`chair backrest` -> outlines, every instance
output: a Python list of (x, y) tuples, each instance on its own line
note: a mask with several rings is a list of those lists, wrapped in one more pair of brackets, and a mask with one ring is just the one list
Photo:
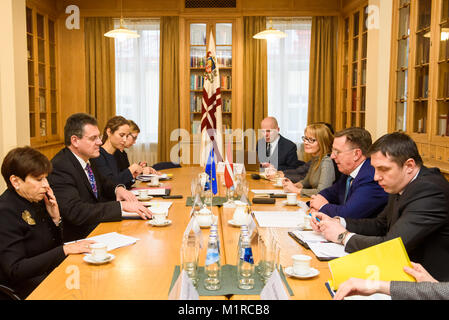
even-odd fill
[(10, 288), (6, 286), (2, 285), (0, 285), (0, 300), (21, 300), (15, 292)]

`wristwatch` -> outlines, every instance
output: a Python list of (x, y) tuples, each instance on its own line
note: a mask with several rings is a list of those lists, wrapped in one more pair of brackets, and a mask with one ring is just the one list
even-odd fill
[(341, 244), (343, 245), (343, 242), (346, 236), (346, 235), (350, 232), (346, 230), (346, 231), (343, 232), (338, 235), (337, 241)]

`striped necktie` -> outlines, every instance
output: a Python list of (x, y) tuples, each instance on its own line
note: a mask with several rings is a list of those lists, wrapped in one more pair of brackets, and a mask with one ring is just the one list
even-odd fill
[(351, 185), (351, 183), (354, 178), (350, 176), (349, 175), (346, 182), (346, 186), (344, 199), (344, 203), (346, 203), (347, 198)]
[(266, 157), (270, 157), (271, 153), (271, 144), (268, 142), (266, 145)]
[(98, 193), (95, 179), (91, 166), (87, 162), (85, 169), (87, 171), (89, 179), (90, 185), (91, 183), (92, 190), (95, 195), (96, 198), (98, 198)]

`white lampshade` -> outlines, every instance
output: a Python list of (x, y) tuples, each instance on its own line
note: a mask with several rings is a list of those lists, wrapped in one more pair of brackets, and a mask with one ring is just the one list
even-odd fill
[(130, 30), (122, 26), (120, 28), (109, 31), (108, 32), (104, 34), (104, 36), (114, 38), (119, 40), (124, 39), (135, 38), (139, 38), (140, 36), (137, 32)]
[(267, 39), (265, 40), (274, 39), (284, 38), (287, 36), (286, 33), (283, 32), (279, 30), (273, 29), (271, 26), (269, 29), (262, 31), (253, 36), (253, 38), (258, 39)]

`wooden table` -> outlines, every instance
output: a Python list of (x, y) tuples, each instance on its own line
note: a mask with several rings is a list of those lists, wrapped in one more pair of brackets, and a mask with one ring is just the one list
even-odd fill
[[(169, 218), (174, 222), (168, 227), (154, 227), (142, 220), (125, 220), (118, 222), (100, 224), (90, 236), (111, 232), (132, 236), (139, 239), (136, 244), (111, 251), (116, 258), (106, 265), (90, 265), (83, 261), (83, 255), (70, 255), (29, 295), (28, 300), (66, 299), (167, 299), (174, 269), (180, 262), (180, 250), (183, 233), (190, 219), (189, 215), (191, 208), (185, 206), (187, 196), (190, 196), (190, 180), (203, 170), (198, 167), (184, 167), (165, 171), (173, 174), (173, 179), (164, 183), (172, 186), (171, 194), (182, 194), (184, 199), (171, 199), (173, 204), (169, 211)], [(318, 261), (311, 251), (305, 249), (288, 236), (286, 227), (273, 230), (281, 243), (281, 264), (286, 267), (292, 264), (291, 255), (301, 253), (312, 256), (312, 266), (321, 272), (314, 279), (304, 280), (286, 278), (294, 293), (293, 299), (331, 299), (323, 283), (331, 277), (327, 263)], [(219, 217), (219, 233), (222, 246), (222, 264), (236, 264), (236, 248), (240, 229), (230, 225), (226, 222), (232, 218), (233, 209), (213, 207), (213, 213)], [(277, 199), (275, 205), (253, 205), (252, 210), (297, 210), (282, 205), (282, 199)], [(247, 178), (251, 188), (273, 188), (272, 184), (265, 180), (256, 181), (251, 179), (248, 174)], [(232, 299), (259, 299), (259, 296), (233, 296)], [(204, 265), (206, 249), (202, 249), (200, 255), (200, 265)], [(202, 296), (201, 299), (227, 299), (223, 296)], [(210, 229), (202, 229), (205, 243)], [(220, 185), (220, 194), (224, 197), (224, 189)], [(221, 185), (222, 179), (218, 179)]]

